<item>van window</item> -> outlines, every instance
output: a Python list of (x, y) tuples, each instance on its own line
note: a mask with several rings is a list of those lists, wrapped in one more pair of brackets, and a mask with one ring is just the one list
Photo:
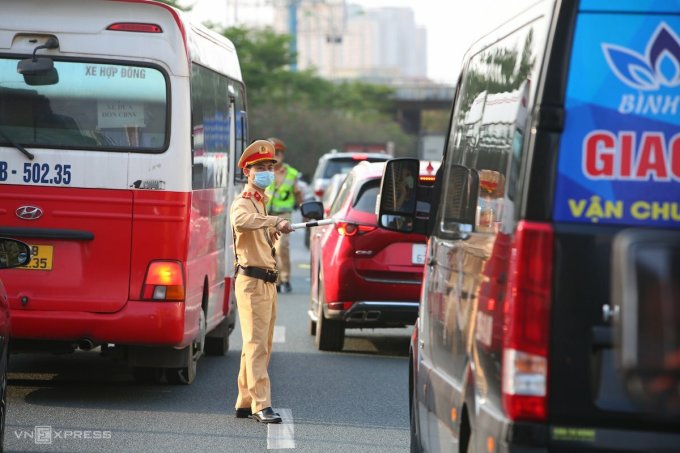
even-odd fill
[(70, 149), (99, 149), (129, 151), (163, 151), (167, 146), (166, 124), (168, 120), (166, 79), (160, 70), (150, 67), (92, 62), (55, 61), (54, 65), (59, 75), (58, 83), (50, 85), (27, 85), (22, 75), (17, 72), (18, 58), (0, 58), (0, 131), (0, 142), (6, 142), (2, 135), (24, 146)]
[[(194, 63), (192, 67), (192, 88), (191, 93), (192, 147), (194, 167), (192, 173), (192, 188), (201, 189), (220, 187), (226, 187), (228, 171), (228, 156), (230, 152), (230, 131), (231, 125), (230, 104), (223, 101), (230, 95), (234, 96), (235, 101), (240, 98), (240, 87), (237, 82), (231, 80), (225, 76)], [(242, 134), (242, 116), (245, 112), (238, 111), (242, 106), (235, 106), (236, 114), (235, 122), (237, 134), (237, 151), (235, 155), (241, 156), (238, 147), (244, 140), (238, 140)]]
[[(450, 131), (445, 178), (443, 190), (443, 206), (439, 227), (440, 233), (446, 236), (457, 230), (460, 220), (461, 206), (466, 204), (460, 197), (469, 196), (471, 201), (477, 199), (476, 230), (492, 232), (497, 230), (503, 220), (503, 210), (504, 200), (513, 201), (517, 190), (530, 99), (534, 88), (531, 81), (537, 76), (537, 65), (538, 55), (536, 31), (539, 21), (535, 21), (497, 43), (472, 56), (465, 68)], [(460, 188), (461, 169), (468, 169), (469, 183), (479, 187), (469, 187), (470, 193)]]

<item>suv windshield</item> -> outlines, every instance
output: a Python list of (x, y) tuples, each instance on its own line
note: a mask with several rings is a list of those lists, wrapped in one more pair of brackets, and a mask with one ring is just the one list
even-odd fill
[(17, 72), (18, 59), (0, 59), (0, 144), (18, 143), (23, 146), (136, 151), (161, 151), (166, 148), (167, 93), (165, 76), (158, 70), (148, 67), (108, 64), (96, 62), (77, 62), (55, 61), (54, 65), (60, 78), (56, 84), (35, 86), (27, 85), (22, 75)]

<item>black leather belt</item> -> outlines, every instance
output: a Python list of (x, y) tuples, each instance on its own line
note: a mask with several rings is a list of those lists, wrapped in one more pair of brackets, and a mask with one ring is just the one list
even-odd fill
[(279, 272), (275, 270), (268, 269), (250, 266), (248, 267), (244, 267), (238, 266), (238, 273), (251, 277), (263, 280), (270, 283), (275, 283), (278, 279)]

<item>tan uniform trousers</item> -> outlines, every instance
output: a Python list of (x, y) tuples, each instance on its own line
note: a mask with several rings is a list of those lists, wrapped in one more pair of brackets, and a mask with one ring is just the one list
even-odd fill
[(250, 407), (253, 413), (271, 406), (271, 394), (270, 381), (267, 370), (271, 355), (277, 304), (277, 296), (275, 284), (240, 274), (236, 278), (235, 285), (236, 297), (243, 342), (238, 380), (238, 395), (235, 407), (240, 408)]
[[(281, 234), (275, 244), (276, 252), (277, 268), (279, 271), (279, 283), (284, 282), (290, 282), (290, 277), (291, 269), (290, 261), (289, 234)], [(292, 213), (282, 213), (276, 215), (291, 222), (292, 217)]]

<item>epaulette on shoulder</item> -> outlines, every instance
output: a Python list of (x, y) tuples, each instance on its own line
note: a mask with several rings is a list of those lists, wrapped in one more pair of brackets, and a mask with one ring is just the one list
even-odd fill
[(251, 198), (252, 194), (250, 193), (252, 192), (244, 191), (242, 195), (242, 198), (247, 199)]

